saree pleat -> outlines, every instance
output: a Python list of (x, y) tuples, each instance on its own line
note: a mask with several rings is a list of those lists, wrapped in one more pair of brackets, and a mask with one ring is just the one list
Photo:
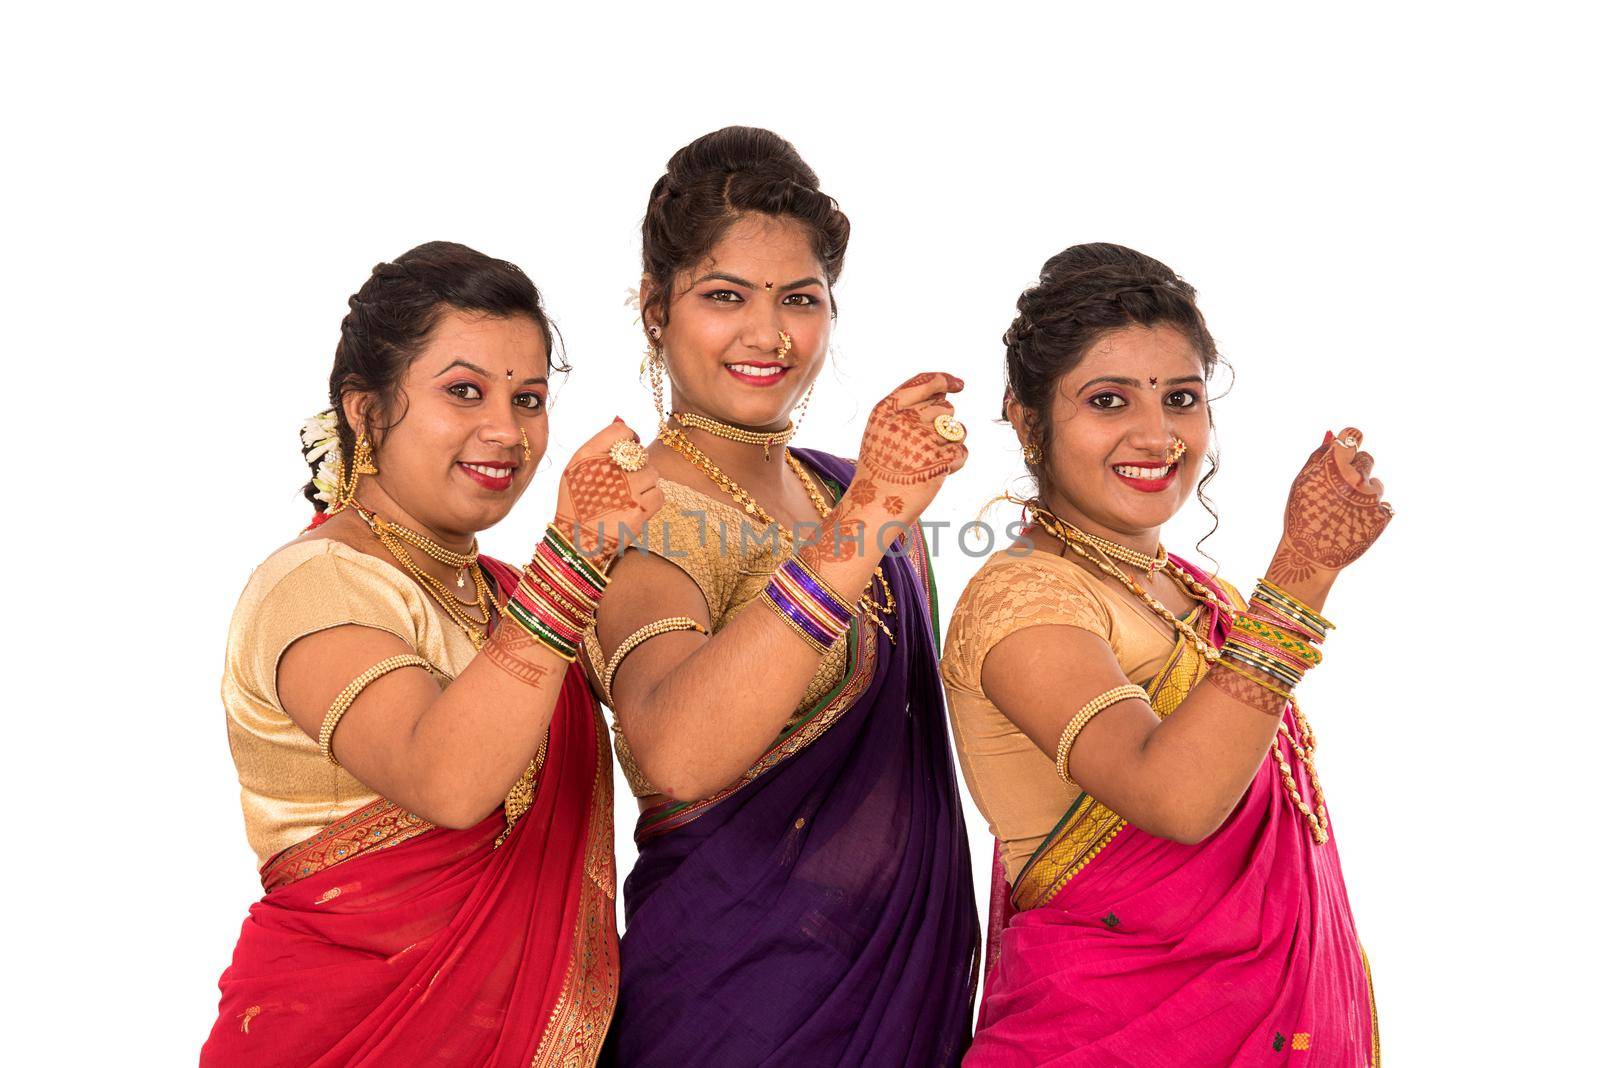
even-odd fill
[[(860, 691), (822, 733), (663, 830), (659, 812), (641, 816), (638, 863), (624, 885), (626, 926), (617, 1016), (603, 1062), (635, 1068), (663, 1065), (942, 1065), (957, 1064), (968, 1041), (978, 932), (965, 832), (944, 716), (919, 533), (908, 557), (887, 556), (882, 567), (900, 607), (893, 618), (894, 642), (857, 624), (851, 640), (874, 642), (875, 657), (856, 657), (842, 689)], [(811, 467), (842, 487), (852, 475), (849, 463), (811, 450), (796, 450)]]

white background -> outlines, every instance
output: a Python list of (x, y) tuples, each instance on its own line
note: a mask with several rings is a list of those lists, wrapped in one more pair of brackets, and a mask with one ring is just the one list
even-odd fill
[[(556, 471), (577, 444), (617, 413), (648, 432), (649, 394), (636, 378), (641, 339), (624, 297), (638, 279), (638, 226), (648, 190), (674, 148), (725, 123), (765, 124), (794, 141), (853, 220), (835, 349), (798, 442), (853, 456), (870, 403), (915, 371), (943, 367), (963, 374), (972, 459), (925, 516), (960, 524), (1022, 471), (1010, 432), (999, 426), (1003, 329), (1045, 257), (1080, 240), (1115, 240), (1157, 255), (1192, 281), (1238, 383), (1217, 406), (1224, 470), (1212, 485), (1224, 522), (1207, 546), (1236, 584), (1252, 582), (1274, 546), (1289, 478), (1325, 429), (1361, 425), (1399, 517), (1332, 594), (1329, 663), (1304, 688), (1356, 916), (1373, 965), (1392, 1065), (1531, 1064), (1584, 1058), (1592, 1043), (1591, 790), (1591, 616), (1596, 243), (1592, 30), (1558, 8), (1330, 4), (1195, 11), (1201, 5), (904, 7), (806, 4), (608, 4), (591, 17), (525, 6), (290, 5), (72, 8), (8, 16), (5, 51), (4, 373), (10, 394), (7, 649), (5, 1058), (9, 1064), (191, 1062), (215, 1015), (216, 983), (258, 884), (243, 832), (217, 691), (227, 617), (251, 567), (307, 521), (295, 431), (320, 406), (344, 302), (374, 264), (429, 238), (455, 239), (520, 263), (544, 291), (576, 369), (556, 394), (550, 458), (524, 502), (482, 541), (491, 554), (523, 559), (552, 507)], [(945, 617), (979, 561), (947, 550), (936, 561)], [(990, 835), (968, 807), (979, 902), (987, 900)], [(1210, 521), (1191, 505), (1165, 540), (1186, 555)], [(631, 865), (632, 801), (619, 789), (619, 866)]]

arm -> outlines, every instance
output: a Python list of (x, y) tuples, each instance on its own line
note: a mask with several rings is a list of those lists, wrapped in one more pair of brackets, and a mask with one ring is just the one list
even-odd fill
[[(772, 743), (799, 702), (823, 655), (763, 603), (744, 608), (720, 631), (709, 637), (679, 630), (646, 641), (623, 661), (612, 683), (613, 708), (640, 769), (659, 790), (678, 801), (706, 797), (738, 778)], [(877, 545), (891, 542), (899, 523), (914, 523), (945, 478), (965, 461), (965, 447), (936, 436), (933, 418), (954, 410), (943, 396), (962, 387), (954, 377), (929, 373), (910, 380), (876, 406), (869, 421), (856, 477), (814, 542), (800, 547), (798, 555), (839, 595), (852, 602), (865, 590), (882, 555)], [(693, 581), (666, 560), (630, 553), (614, 569), (613, 583), (598, 618), (598, 637), (608, 653), (639, 627), (668, 616), (685, 615), (709, 625), (707, 605)], [(905, 461), (918, 451), (933, 460), (914, 470)], [(893, 507), (880, 500), (880, 483), (893, 485)]]
[[(1172, 714), (1162, 721), (1144, 701), (1125, 699), (1088, 721), (1070, 751), (1070, 776), (1088, 793), (1146, 832), (1190, 844), (1205, 839), (1225, 820), (1247, 788), (1276, 733), (1285, 704), (1279, 695), (1225, 667), (1216, 666)], [(1381, 503), (1381, 484), (1367, 478), (1372, 469), (1371, 456), (1327, 442), (1312, 455), (1295, 483), (1286, 512), (1286, 532), (1266, 577), (1319, 612), (1340, 569), (1371, 545), (1393, 514)], [(998, 708), (1046, 753), (1054, 756), (1061, 733), (1078, 709), (1101, 693), (1128, 682), (1106, 642), (1097, 635), (1069, 626), (1040, 626), (1015, 632), (997, 643), (984, 662), (981, 684)], [(1353, 535), (1338, 558), (1317, 547), (1334, 528)], [(1359, 510), (1346, 512), (1339, 500)]]
[[(367, 684), (344, 714), (332, 739), (335, 758), (363, 783), (400, 806), (442, 827), (470, 827), (494, 811), (535, 755), (549, 725), (569, 662), (508, 617), (447, 690), (422, 669), (405, 666)], [(311, 634), (291, 644), (278, 663), (277, 684), (282, 707), (310, 737), (318, 737), (330, 706), (350, 682), (373, 665), (392, 656), (416, 653), (396, 635), (367, 626), (344, 625)], [(627, 505), (585, 515), (582, 497), (575, 503), (564, 474), (557, 511), (559, 527), (578, 520), (586, 533), (624, 521), (637, 529), (662, 503), (653, 468), (627, 474), (610, 465)], [(613, 442), (633, 437), (619, 422), (586, 443), (573, 458), (567, 473), (605, 454)], [(595, 537), (584, 547), (600, 562), (615, 548), (615, 539)], [(593, 470), (583, 484), (593, 484)]]

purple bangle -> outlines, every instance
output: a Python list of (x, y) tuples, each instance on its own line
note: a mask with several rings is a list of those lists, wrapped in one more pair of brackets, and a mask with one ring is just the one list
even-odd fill
[(848, 626), (852, 614), (848, 606), (798, 559), (792, 558), (779, 567), (789, 579), (804, 589), (821, 608), (833, 617), (841, 628)]

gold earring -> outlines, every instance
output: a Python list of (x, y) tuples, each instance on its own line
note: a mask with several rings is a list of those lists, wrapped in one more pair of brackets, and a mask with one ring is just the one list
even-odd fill
[(359, 435), (354, 448), (348, 475), (341, 492), (340, 508), (354, 501), (356, 491), (360, 478), (364, 475), (374, 476), (379, 473), (374, 460), (373, 451), (369, 440), (364, 433)]
[(521, 442), (523, 450), (525, 462), (531, 463), (531, 446), (524, 427), (521, 431)]
[(1042, 451), (1036, 443), (1030, 441), (1024, 445), (1022, 452), (1022, 456), (1025, 462), (1030, 465), (1037, 465), (1042, 461), (1043, 457)]
[(649, 357), (651, 385), (654, 403), (658, 416), (659, 428), (663, 429), (668, 425), (664, 404), (665, 357), (662, 348), (652, 346)]

